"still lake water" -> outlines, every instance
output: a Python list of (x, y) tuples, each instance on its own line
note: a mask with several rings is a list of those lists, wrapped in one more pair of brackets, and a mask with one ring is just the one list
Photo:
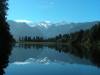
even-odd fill
[(38, 45), (40, 46), (30, 45), (23, 45), (15, 44), (17, 45), (13, 47), (11, 53), (9, 57), (9, 61), (8, 66), (4, 69), (5, 73), (4, 75), (100, 75), (100, 66), (99, 66), (95, 63), (92, 61), (91, 54), (87, 55), (86, 53), (88, 52), (77, 50), (78, 51), (73, 51), (76, 49), (72, 49), (68, 47), (63, 46), (59, 47), (61, 46), (42, 46)]

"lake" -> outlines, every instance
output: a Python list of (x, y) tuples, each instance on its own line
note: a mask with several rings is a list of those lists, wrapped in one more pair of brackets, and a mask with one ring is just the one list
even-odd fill
[[(41, 45), (25, 44), (16, 44), (16, 45), (12, 47), (11, 52), (9, 52), (8, 56), (5, 56), (5, 54), (2, 60), (3, 61), (5, 61), (5, 64), (2, 64), (7, 66), (2, 68), (0, 70), (1, 71), (3, 72), (0, 74), (8, 75), (100, 75), (100, 67), (98, 50), (96, 48), (95, 53), (93, 49), (78, 48), (74, 48), (64, 45), (65, 46), (61, 45)], [(7, 55), (7, 51), (6, 54)]]

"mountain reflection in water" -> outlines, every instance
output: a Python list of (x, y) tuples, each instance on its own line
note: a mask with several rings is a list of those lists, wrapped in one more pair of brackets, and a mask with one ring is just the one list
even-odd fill
[(99, 75), (100, 73), (100, 60), (99, 58), (100, 50), (96, 48), (86, 49), (88, 48), (78, 47), (76, 48), (64, 45), (41, 45), (25, 44), (16, 44), (13, 48), (11, 54), (9, 58), (9, 64), (7, 68), (5, 69), (6, 73), (5, 75), (68, 75), (66, 74), (71, 75)]

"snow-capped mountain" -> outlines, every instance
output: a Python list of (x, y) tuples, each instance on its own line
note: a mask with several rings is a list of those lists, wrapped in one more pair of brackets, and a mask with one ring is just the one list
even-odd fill
[(40, 23), (25, 22), (13, 21), (9, 20), (8, 22), (10, 26), (10, 31), (12, 35), (13, 35), (15, 39), (18, 39), (19, 37), (26, 36), (33, 36), (31, 37), (36, 36), (38, 36), (46, 38), (51, 37), (53, 37), (60, 34), (64, 34), (73, 32), (78, 31), (81, 29), (84, 29), (82, 30), (90, 28), (98, 22), (98, 21), (91, 22), (77, 23), (69, 23), (69, 24), (65, 22), (53, 23), (48, 21), (38, 22)]
[(10, 31), (12, 35), (13, 35), (15, 39), (18, 39), (19, 37), (26, 36), (43, 36), (43, 34), (38, 27), (33, 27), (29, 26), (29, 24), (23, 22), (22, 24), (22, 22), (8, 21), (8, 22), (10, 26)]

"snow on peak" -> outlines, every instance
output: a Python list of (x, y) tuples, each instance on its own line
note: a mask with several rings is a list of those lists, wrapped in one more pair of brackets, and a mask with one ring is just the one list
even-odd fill
[(32, 21), (28, 20), (14, 20), (15, 22), (20, 23), (25, 23), (32, 27), (37, 26), (37, 25), (45, 28), (48, 28), (49, 25), (51, 25), (51, 22), (46, 20), (46, 21), (37, 22), (33, 23)]
[(50, 61), (47, 57), (43, 57), (45, 58), (38, 59), (30, 58), (26, 60), (23, 62), (15, 62), (12, 64), (20, 65), (24, 65), (34, 63), (36, 63), (48, 65)]
[(42, 27), (48, 28), (49, 25), (50, 27), (51, 23), (50, 21), (43, 21), (36, 24)]

